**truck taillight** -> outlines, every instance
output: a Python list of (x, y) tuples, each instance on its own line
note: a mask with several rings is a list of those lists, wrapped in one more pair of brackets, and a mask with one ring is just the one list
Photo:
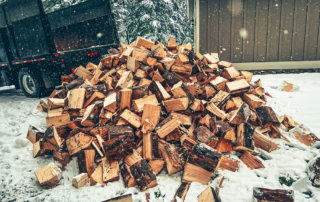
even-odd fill
[(86, 54), (88, 55), (88, 57), (96, 55), (98, 55), (98, 52), (94, 52)]
[(72, 70), (72, 74), (75, 74), (75, 69), (73, 68)]

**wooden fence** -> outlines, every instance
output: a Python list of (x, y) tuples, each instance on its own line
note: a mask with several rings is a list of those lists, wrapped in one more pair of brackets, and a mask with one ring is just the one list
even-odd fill
[(198, 50), (203, 53), (208, 52), (218, 52), (223, 60), (231, 61), (235, 63), (254, 62), (300, 61), (311, 61), (320, 60), (320, 0), (195, 0), (195, 17), (196, 21), (195, 38), (195, 45)]

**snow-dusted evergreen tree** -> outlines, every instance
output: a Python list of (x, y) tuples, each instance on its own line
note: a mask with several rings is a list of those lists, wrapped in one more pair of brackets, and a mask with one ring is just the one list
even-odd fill
[(119, 37), (122, 43), (129, 43), (135, 40), (137, 36), (141, 36), (151, 40), (158, 40), (164, 42), (171, 36), (175, 37), (179, 43), (183, 43), (192, 42), (193, 36), (193, 29), (187, 15), (187, 7), (186, 0), (124, 0), (120, 1), (116, 0), (111, 0), (113, 10), (118, 28)]
[[(166, 42), (170, 36), (174, 36), (178, 43), (187, 43), (193, 41), (193, 28), (187, 16), (187, 0), (110, 0), (112, 10), (116, 24), (120, 41), (122, 43), (130, 43), (135, 40), (137, 36), (141, 36), (151, 40), (158, 40), (162, 42)], [(42, 0), (45, 11), (50, 12), (76, 4), (88, 0)]]
[(127, 43), (129, 42), (127, 35), (127, 28), (129, 24), (130, 23), (125, 20), (129, 17), (128, 3), (123, 0), (118, 0), (120, 1), (114, 0), (110, 0), (111, 2), (111, 9), (113, 13), (115, 22), (117, 27), (118, 36), (120, 41), (122, 44)]

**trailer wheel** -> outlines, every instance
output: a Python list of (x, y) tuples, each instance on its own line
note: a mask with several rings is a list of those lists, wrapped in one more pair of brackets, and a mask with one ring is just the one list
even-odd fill
[(38, 78), (30, 69), (26, 68), (22, 68), (19, 72), (18, 77), (20, 87), (25, 95), (25, 96), (33, 98), (40, 97), (41, 88), (40, 81)]

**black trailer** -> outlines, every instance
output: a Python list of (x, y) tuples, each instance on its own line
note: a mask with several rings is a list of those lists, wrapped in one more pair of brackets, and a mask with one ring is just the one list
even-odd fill
[(14, 85), (18, 88), (22, 89), (26, 96), (33, 97), (38, 97), (46, 89), (52, 89), (60, 80), (61, 73), (70, 73), (72, 69), (89, 61), (97, 62), (103, 55), (107, 54), (107, 50), (119, 46), (117, 33), (110, 5), (109, 0), (91, 0), (72, 6), (46, 14), (44, 11), (41, 0), (11, 0), (0, 5), (0, 86)]

